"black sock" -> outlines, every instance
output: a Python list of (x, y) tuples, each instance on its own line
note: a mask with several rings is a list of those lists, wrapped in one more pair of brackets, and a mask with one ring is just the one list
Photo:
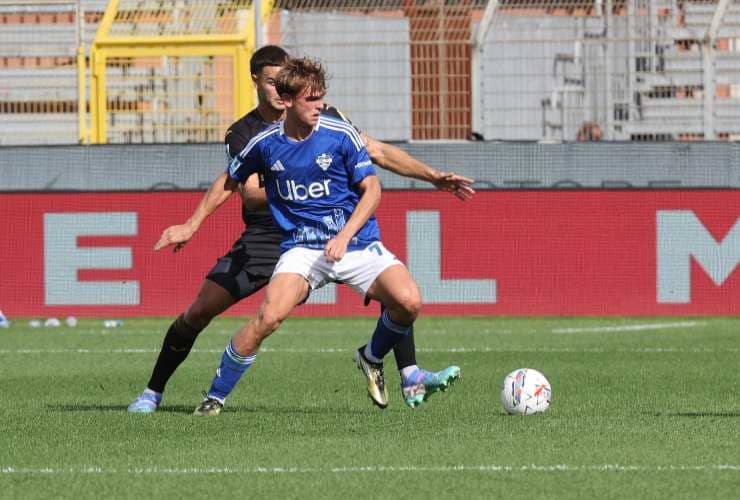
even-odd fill
[(183, 315), (180, 315), (170, 326), (164, 339), (163, 345), (154, 367), (152, 374), (147, 386), (151, 390), (162, 393), (169, 379), (181, 363), (187, 358), (200, 331), (193, 328), (185, 322)]
[[(393, 349), (398, 371), (400, 371), (405, 367), (416, 365), (415, 348), (413, 324), (411, 324), (409, 333), (396, 343)], [(381, 315), (385, 310), (385, 306), (381, 305)]]
[(413, 325), (411, 325), (411, 329), (408, 335), (403, 336), (394, 346), (393, 350), (397, 365), (399, 371), (409, 366), (416, 365), (415, 349), (415, 345), (413, 333)]

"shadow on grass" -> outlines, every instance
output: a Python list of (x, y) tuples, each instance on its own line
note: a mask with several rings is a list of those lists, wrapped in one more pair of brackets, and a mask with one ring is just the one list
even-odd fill
[[(47, 408), (52, 411), (71, 412), (98, 412), (127, 413), (127, 409), (128, 405), (118, 404), (57, 404), (53, 405), (47, 405)], [(160, 407), (156, 413), (175, 414), (192, 414), (196, 405), (168, 405)], [(228, 406), (228, 412), (247, 413), (254, 413), (258, 411), (254, 408), (241, 405), (239, 406)]]
[[(337, 414), (356, 415), (364, 415), (365, 411), (346, 408), (326, 407), (280, 407), (261, 405), (240, 405), (230, 406), (225, 407), (222, 414), (255, 413), (299, 415), (333, 415)], [(121, 404), (80, 404), (56, 404), (46, 405), (50, 411), (73, 412), (100, 412), (127, 413), (127, 405)], [(156, 413), (175, 414), (192, 414), (196, 405), (162, 405)]]
[(51, 411), (76, 412), (96, 411), (125, 412), (127, 409), (127, 405), (115, 405), (93, 404), (51, 404), (47, 405), (47, 409)]
[[(282, 406), (256, 405), (252, 405), (248, 407), (226, 407), (223, 412), (242, 411), (245, 409), (250, 412), (272, 414), (303, 415), (335, 415), (339, 414), (346, 415), (366, 415), (368, 411), (354, 408), (343, 408), (327, 406)], [(369, 405), (368, 404), (368, 410), (378, 410)]]
[(740, 411), (728, 411), (726, 412), (684, 412), (662, 413), (657, 413), (651, 415), (659, 417), (669, 416), (667, 417), (686, 417), (695, 418), (706, 417), (735, 418), (740, 417)]

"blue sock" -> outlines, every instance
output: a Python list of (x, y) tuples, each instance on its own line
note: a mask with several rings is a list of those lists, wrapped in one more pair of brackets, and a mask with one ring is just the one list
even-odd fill
[(222, 356), (221, 363), (217, 371), (207, 395), (220, 401), (223, 402), (238, 382), (243, 374), (251, 365), (256, 357), (256, 353), (249, 356), (243, 356), (238, 354), (231, 341), (226, 348)]
[(382, 361), (386, 354), (392, 350), (396, 343), (409, 334), (412, 329), (412, 325), (402, 325), (395, 322), (389, 318), (388, 309), (384, 310), (379, 319), (377, 325), (370, 342), (365, 350), (365, 356), (371, 361), (378, 363)]

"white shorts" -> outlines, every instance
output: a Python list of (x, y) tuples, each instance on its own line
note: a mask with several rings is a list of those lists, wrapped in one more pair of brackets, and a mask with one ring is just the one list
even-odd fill
[(339, 262), (330, 262), (326, 259), (322, 250), (295, 247), (282, 254), (275, 268), (273, 276), (282, 273), (294, 273), (305, 277), (312, 291), (318, 289), (330, 282), (334, 282), (346, 284), (360, 294), (364, 296), (377, 277), (387, 268), (396, 264), (403, 265), (395, 256), (385, 248), (381, 242), (377, 240), (363, 250), (351, 251), (347, 252)]

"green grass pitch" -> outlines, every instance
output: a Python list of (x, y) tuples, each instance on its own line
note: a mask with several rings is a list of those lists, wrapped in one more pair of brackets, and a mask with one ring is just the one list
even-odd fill
[[(424, 318), (416, 324), (419, 365), (437, 370), (451, 363), (462, 366), (462, 378), (453, 388), (414, 410), (403, 406), (392, 354), (385, 362), (391, 403), (385, 412), (372, 406), (365, 393), (364, 381), (351, 361), (352, 351), (369, 337), (373, 319), (291, 319), (270, 339), (218, 418), (198, 418), (190, 415), (209, 383), (229, 337), (241, 320), (218, 319), (199, 338), (196, 349), (171, 380), (160, 411), (153, 415), (126, 414), (126, 406), (146, 383), (170, 319), (126, 320), (123, 328), (103, 329), (101, 320), (83, 319), (77, 327), (29, 328), (24, 320), (0, 331), (0, 421), (0, 498), (149, 498), (154, 497), (339, 498), (731, 498), (740, 489), (740, 395), (738, 384), (740, 319), (736, 318)], [(506, 416), (499, 401), (502, 377), (518, 367), (537, 368), (548, 377), (554, 390), (549, 412), (533, 417)]]

